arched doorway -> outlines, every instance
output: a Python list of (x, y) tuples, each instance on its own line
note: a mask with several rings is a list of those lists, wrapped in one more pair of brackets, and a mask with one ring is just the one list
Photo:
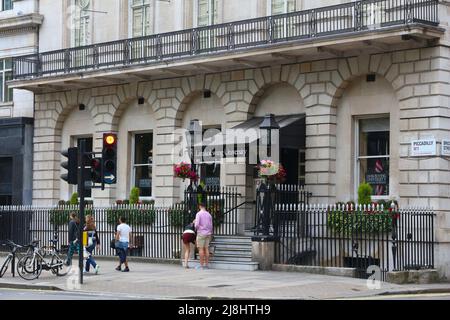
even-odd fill
[[(213, 93), (206, 95), (202, 92), (195, 92), (189, 97), (189, 101), (184, 109), (181, 118), (181, 128), (188, 129), (191, 121), (194, 120), (199, 120), (201, 124), (203, 132), (202, 133), (203, 138), (207, 139), (225, 130), (226, 128), (226, 117), (223, 105), (220, 99)], [(202, 183), (209, 187), (219, 187), (223, 185), (225, 180), (225, 172), (220, 162), (208, 161), (203, 161), (197, 165), (197, 172), (199, 175), (201, 183)], [(180, 199), (184, 199), (184, 191), (190, 182), (188, 180), (180, 182)]]

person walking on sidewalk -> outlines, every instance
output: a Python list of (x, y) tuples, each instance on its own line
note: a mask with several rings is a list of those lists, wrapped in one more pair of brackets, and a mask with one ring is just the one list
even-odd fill
[(86, 248), (88, 255), (85, 266), (85, 271), (89, 273), (91, 264), (95, 271), (95, 274), (98, 274), (99, 270), (99, 266), (96, 262), (93, 256), (93, 252), (96, 247), (98, 251), (100, 247), (100, 242), (97, 231), (94, 218), (92, 215), (86, 215), (86, 225), (84, 229), (88, 234), (88, 244)]
[(185, 261), (184, 266), (187, 270), (189, 268), (188, 263), (190, 256), (191, 248), (191, 244), (195, 244), (196, 236), (195, 225), (195, 221), (193, 221), (193, 222), (186, 226), (184, 231), (182, 235), (182, 239), (184, 247), (185, 252), (184, 255), (184, 259)]
[(122, 271), (122, 264), (124, 264), (125, 268), (122, 272), (129, 272), (129, 268), (127, 260), (127, 252), (129, 245), (130, 234), (132, 230), (130, 226), (126, 222), (126, 217), (120, 217), (119, 222), (120, 223), (117, 227), (116, 236), (116, 240), (118, 240), (116, 247), (119, 256), (120, 262), (119, 266), (115, 269), (118, 271)]
[(206, 269), (208, 268), (209, 260), (209, 245), (211, 241), (213, 228), (212, 218), (211, 214), (207, 211), (204, 203), (200, 203), (199, 206), (200, 211), (196, 214), (195, 223), (195, 228), (197, 232), (197, 236), (196, 243), (199, 250), (200, 260), (200, 265), (196, 268)]
[(80, 223), (78, 218), (75, 212), (71, 212), (70, 215), (70, 219), (68, 229), (68, 234), (69, 246), (67, 258), (66, 263), (68, 266), (72, 264), (72, 259), (75, 252), (76, 250), (79, 255), (80, 251), (81, 244), (79, 240), (79, 225)]

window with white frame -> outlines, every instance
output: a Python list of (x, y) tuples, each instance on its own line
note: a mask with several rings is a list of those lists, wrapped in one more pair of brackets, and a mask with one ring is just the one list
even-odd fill
[(152, 197), (152, 182), (153, 160), (153, 133), (137, 133), (133, 135), (134, 141), (134, 154), (132, 167), (132, 184), (140, 189), (140, 196), (145, 197)]
[(154, 0), (131, 0), (131, 7), (132, 29), (132, 37), (137, 37), (149, 35), (152, 33), (151, 26), (151, 2)]
[(269, 5), (270, 10), (269, 15), (274, 15), (286, 13), (293, 12), (296, 10), (296, 0), (269, 0), (270, 2), (270, 7)]
[(91, 0), (74, 0), (75, 9), (73, 13), (72, 30), (72, 45), (77, 47), (78, 46), (82, 46), (90, 44), (91, 40), (90, 24), (91, 22), (90, 12), (91, 8)]
[(390, 148), (390, 133), (389, 118), (371, 118), (369, 119), (359, 119), (356, 126), (357, 132), (357, 179), (358, 185), (365, 182), (371, 185), (372, 189), (372, 195), (375, 197), (385, 197), (389, 196), (389, 170)]
[(197, 26), (206, 26), (216, 24), (218, 21), (218, 0), (197, 0)]
[(7, 87), (6, 82), (10, 80), (12, 80), (12, 60), (10, 59), (0, 59), (0, 102), (9, 102), (13, 100), (13, 89)]
[(1, 6), (0, 11), (12, 10), (13, 8), (13, 0), (1, 0)]

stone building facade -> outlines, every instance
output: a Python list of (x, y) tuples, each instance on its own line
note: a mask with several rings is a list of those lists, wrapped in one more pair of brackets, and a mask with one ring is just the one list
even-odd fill
[[(145, 188), (150, 188), (148, 196), (154, 198), (159, 205), (169, 205), (179, 201), (185, 184), (173, 176), (173, 151), (175, 147), (175, 130), (187, 127), (190, 120), (200, 119), (205, 127), (224, 129), (236, 127), (252, 119), (270, 113), (280, 116), (305, 115), (304, 133), (294, 132), (294, 140), (305, 140), (304, 145), (297, 145), (298, 179), (302, 179), (313, 195), (312, 202), (321, 203), (356, 200), (357, 186), (371, 174), (387, 173), (377, 187), (374, 199), (397, 200), (400, 206), (432, 207), (436, 211), (437, 265), (445, 275), (450, 269), (450, 160), (438, 151), (434, 157), (412, 157), (411, 141), (434, 138), (439, 149), (443, 140), (450, 140), (450, 90), (449, 3), (439, 0), (439, 26), (427, 27), (419, 26), (374, 30), (367, 33), (317, 38), (305, 43), (297, 42), (205, 56), (192, 57), (125, 69), (115, 68), (13, 81), (12, 86), (35, 91), (34, 123), (33, 205), (49, 205), (68, 198), (74, 190), (60, 180), (61, 150), (76, 144), (79, 138), (91, 138), (93, 150), (101, 150), (103, 132), (118, 132), (118, 184), (109, 187), (104, 192), (93, 190), (91, 196), (96, 204), (108, 204), (127, 197), (132, 187), (137, 185), (139, 165), (147, 165)], [(194, 1), (164, 3), (156, 1), (151, 16), (166, 22), (152, 24), (153, 32), (169, 31), (196, 26), (198, 11)], [(108, 25), (105, 17), (97, 17), (92, 43), (116, 39), (130, 34), (129, 11), (124, 17), (118, 13), (121, 8), (131, 8), (126, 1), (119, 1), (113, 6), (101, 1), (91, 1), (93, 10), (102, 10), (118, 16), (120, 23), (106, 35), (102, 32)], [(219, 173), (220, 185), (235, 186), (247, 200), (254, 199), (255, 179), (252, 166), (245, 163), (221, 164)], [(226, 22), (266, 15), (270, 1), (248, 1), (241, 10), (234, 10), (238, 2), (219, 1), (217, 19)], [(62, 4), (60, 16), (42, 25), (40, 45), (45, 50), (61, 49), (70, 43), (70, 30), (59, 29), (64, 19)], [(151, 134), (151, 146), (144, 149), (152, 152), (152, 163), (136, 163), (137, 141), (146, 134)], [(340, 1), (296, 1), (296, 10), (339, 3)], [(253, 210), (248, 208), (241, 213), (241, 225), (251, 227)], [(178, 20), (162, 19), (168, 8), (180, 15)], [(49, 1), (41, 1), (41, 10), (51, 10)], [(367, 152), (372, 144), (376, 146), (375, 156)], [(58, 37), (49, 37), (54, 31)]]
[(18, 89), (12, 89), (7, 86), (6, 82), (12, 79), (12, 58), (18, 56), (37, 52), (39, 27), (42, 23), (43, 17), (38, 13), (37, 0), (5, 0), (0, 3), (0, 205), (21, 204), (32, 204), (32, 162), (33, 116), (34, 100), (32, 92)]

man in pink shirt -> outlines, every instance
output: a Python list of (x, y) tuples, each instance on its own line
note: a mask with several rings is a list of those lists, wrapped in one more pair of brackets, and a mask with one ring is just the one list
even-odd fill
[(197, 236), (196, 243), (199, 250), (200, 260), (200, 264), (199, 268), (203, 269), (208, 268), (209, 258), (209, 245), (211, 241), (212, 237), (213, 228), (212, 217), (210, 213), (206, 211), (205, 204), (200, 202), (199, 206), (200, 210), (196, 215), (195, 222), (195, 227), (197, 232)]

